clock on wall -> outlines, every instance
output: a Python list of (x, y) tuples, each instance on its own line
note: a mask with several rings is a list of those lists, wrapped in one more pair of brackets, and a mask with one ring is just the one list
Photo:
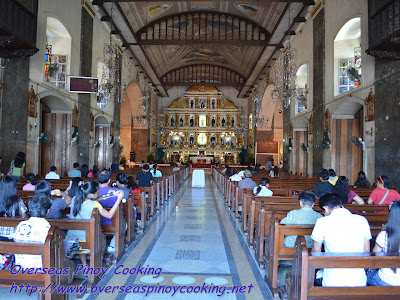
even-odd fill
[(204, 133), (200, 133), (198, 136), (198, 141), (197, 141), (199, 145), (206, 145), (207, 143), (207, 135)]

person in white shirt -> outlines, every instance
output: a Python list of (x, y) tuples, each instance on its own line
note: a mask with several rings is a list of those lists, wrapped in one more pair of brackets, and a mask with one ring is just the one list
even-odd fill
[[(389, 217), (385, 229), (378, 234), (375, 245), (372, 252), (399, 252), (400, 244), (400, 201), (395, 201), (390, 204)], [(372, 269), (367, 272), (367, 281), (368, 285), (375, 286), (400, 286), (400, 268), (395, 269), (387, 268), (383, 268), (379, 269)]]
[(242, 170), (238, 172), (238, 176), (240, 176), (243, 180), (244, 176), (244, 171), (247, 169), (243, 168), (242, 169)]
[(54, 166), (53, 165), (50, 169), (50, 172), (45, 175), (45, 179), (60, 179), (60, 177), (56, 172), (57, 168)]
[[(319, 200), (319, 206), (324, 211), (325, 217), (318, 219), (313, 230), (311, 237), (314, 241), (312, 252), (321, 252), (323, 243), (325, 252), (336, 253), (356, 253), (369, 252), (371, 235), (370, 227), (366, 218), (359, 215), (353, 214), (348, 210), (342, 207), (342, 202), (337, 194), (332, 193), (328, 193), (321, 196)], [(365, 286), (367, 281), (366, 273), (364, 269), (324, 269), (317, 273), (317, 278), (316, 282), (328, 287), (344, 287)], [(321, 280), (321, 272), (322, 274), (322, 283)]]
[(268, 178), (262, 178), (259, 186), (254, 188), (253, 191), (254, 195), (257, 196), (271, 197), (273, 196), (273, 192), (270, 190), (269, 189), (269, 182), (270, 182)]
[(242, 179), (241, 175), (240, 177), (236, 169), (233, 169), (233, 175), (228, 179), (231, 181), (237, 182), (241, 180), (242, 180)]
[[(45, 218), (48, 214), (51, 205), (51, 201), (49, 197), (43, 194), (39, 195), (36, 195), (30, 198), (28, 204), (31, 217), (28, 220), (20, 222), (15, 229), (14, 241), (20, 243), (29, 243), (44, 244), (50, 227), (49, 222)], [(42, 255), (15, 254), (15, 265), (19, 265), (23, 268), (42, 268)]]

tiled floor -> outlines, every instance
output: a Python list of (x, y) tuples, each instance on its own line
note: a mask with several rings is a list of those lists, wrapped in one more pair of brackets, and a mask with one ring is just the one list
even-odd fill
[[(172, 290), (168, 293), (152, 293), (147, 296), (143, 294), (119, 294), (116, 290), (113, 294), (99, 293), (84, 296), (88, 299), (171, 299), (173, 291), (181, 286), (186, 286), (180, 291), (188, 291), (184, 293), (177, 292), (172, 299), (272, 299), (271, 295), (261, 276), (255, 263), (240, 233), (235, 226), (233, 220), (223, 203), (222, 197), (210, 175), (206, 175), (206, 188), (191, 188), (190, 178), (186, 181), (162, 211), (158, 213), (145, 232), (130, 248), (127, 254), (108, 273), (97, 286), (132, 286), (134, 290), (144, 289), (148, 284), (158, 289)], [(115, 275), (113, 270), (120, 265), (124, 265), (117, 270), (142, 267), (147, 269), (143, 275), (119, 274)], [(236, 293), (231, 290), (242, 286), (245, 293)], [(3, 287), (0, 291), (0, 297), (7, 291)], [(70, 299), (75, 298), (74, 294), (70, 295)], [(249, 293), (249, 286), (254, 286)], [(214, 292), (209, 292), (212, 287)], [(194, 291), (190, 292), (193, 286)]]

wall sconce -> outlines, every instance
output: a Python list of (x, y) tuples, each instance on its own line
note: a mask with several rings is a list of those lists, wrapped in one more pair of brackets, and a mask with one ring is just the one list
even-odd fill
[(29, 130), (32, 131), (32, 128), (37, 128), (37, 124), (35, 123), (30, 122), (29, 125)]
[(373, 128), (372, 126), (370, 130), (366, 130), (366, 133), (370, 135), (371, 136), (373, 136)]

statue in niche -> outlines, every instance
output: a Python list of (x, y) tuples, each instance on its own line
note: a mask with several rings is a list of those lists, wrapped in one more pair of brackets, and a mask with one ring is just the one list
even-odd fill
[(170, 123), (171, 127), (174, 127), (174, 118), (171, 118)]
[(366, 114), (365, 121), (367, 122), (376, 120), (375, 119), (375, 97), (371, 88), (368, 96), (365, 100)]
[(193, 110), (194, 106), (194, 100), (192, 100), (194, 99), (190, 100), (190, 108), (192, 108)]
[(204, 120), (201, 120), (201, 127), (204, 127)]
[(181, 117), (179, 123), (180, 121), (180, 127), (184, 127), (183, 126), (184, 123), (182, 118)]
[(331, 117), (330, 113), (328, 109), (326, 109), (326, 112), (324, 114), (324, 130), (325, 132), (329, 132), (331, 130), (330, 125)]
[(235, 121), (232, 117), (231, 122), (231, 127), (235, 127)]
[(190, 122), (190, 127), (194, 127), (194, 120), (195, 119), (191, 118), (189, 124)]
[(226, 122), (224, 117), (221, 122), (222, 127), (225, 127), (225, 124)]
[[(38, 98), (33, 88), (33, 86), (31, 86), (31, 89), (28, 94), (28, 116), (36, 118), (37, 116), (37, 106)], [(1, 80), (0, 82), (0, 92), (1, 90)]]
[(308, 122), (308, 134), (313, 134), (313, 118), (312, 113), (311, 115)]
[(212, 138), (211, 136), (210, 144), (213, 146), (215, 146), (216, 142), (216, 138), (213, 136)]
[(211, 121), (211, 127), (215, 127), (216, 123), (215, 119), (213, 118)]
[(192, 136), (190, 136), (189, 141), (189, 145), (192, 146), (194, 145), (194, 137)]
[(214, 109), (215, 109), (215, 100), (212, 100), (211, 104), (211, 108)]
[(202, 109), (206, 108), (205, 107), (205, 104), (202, 100), (200, 107)]

